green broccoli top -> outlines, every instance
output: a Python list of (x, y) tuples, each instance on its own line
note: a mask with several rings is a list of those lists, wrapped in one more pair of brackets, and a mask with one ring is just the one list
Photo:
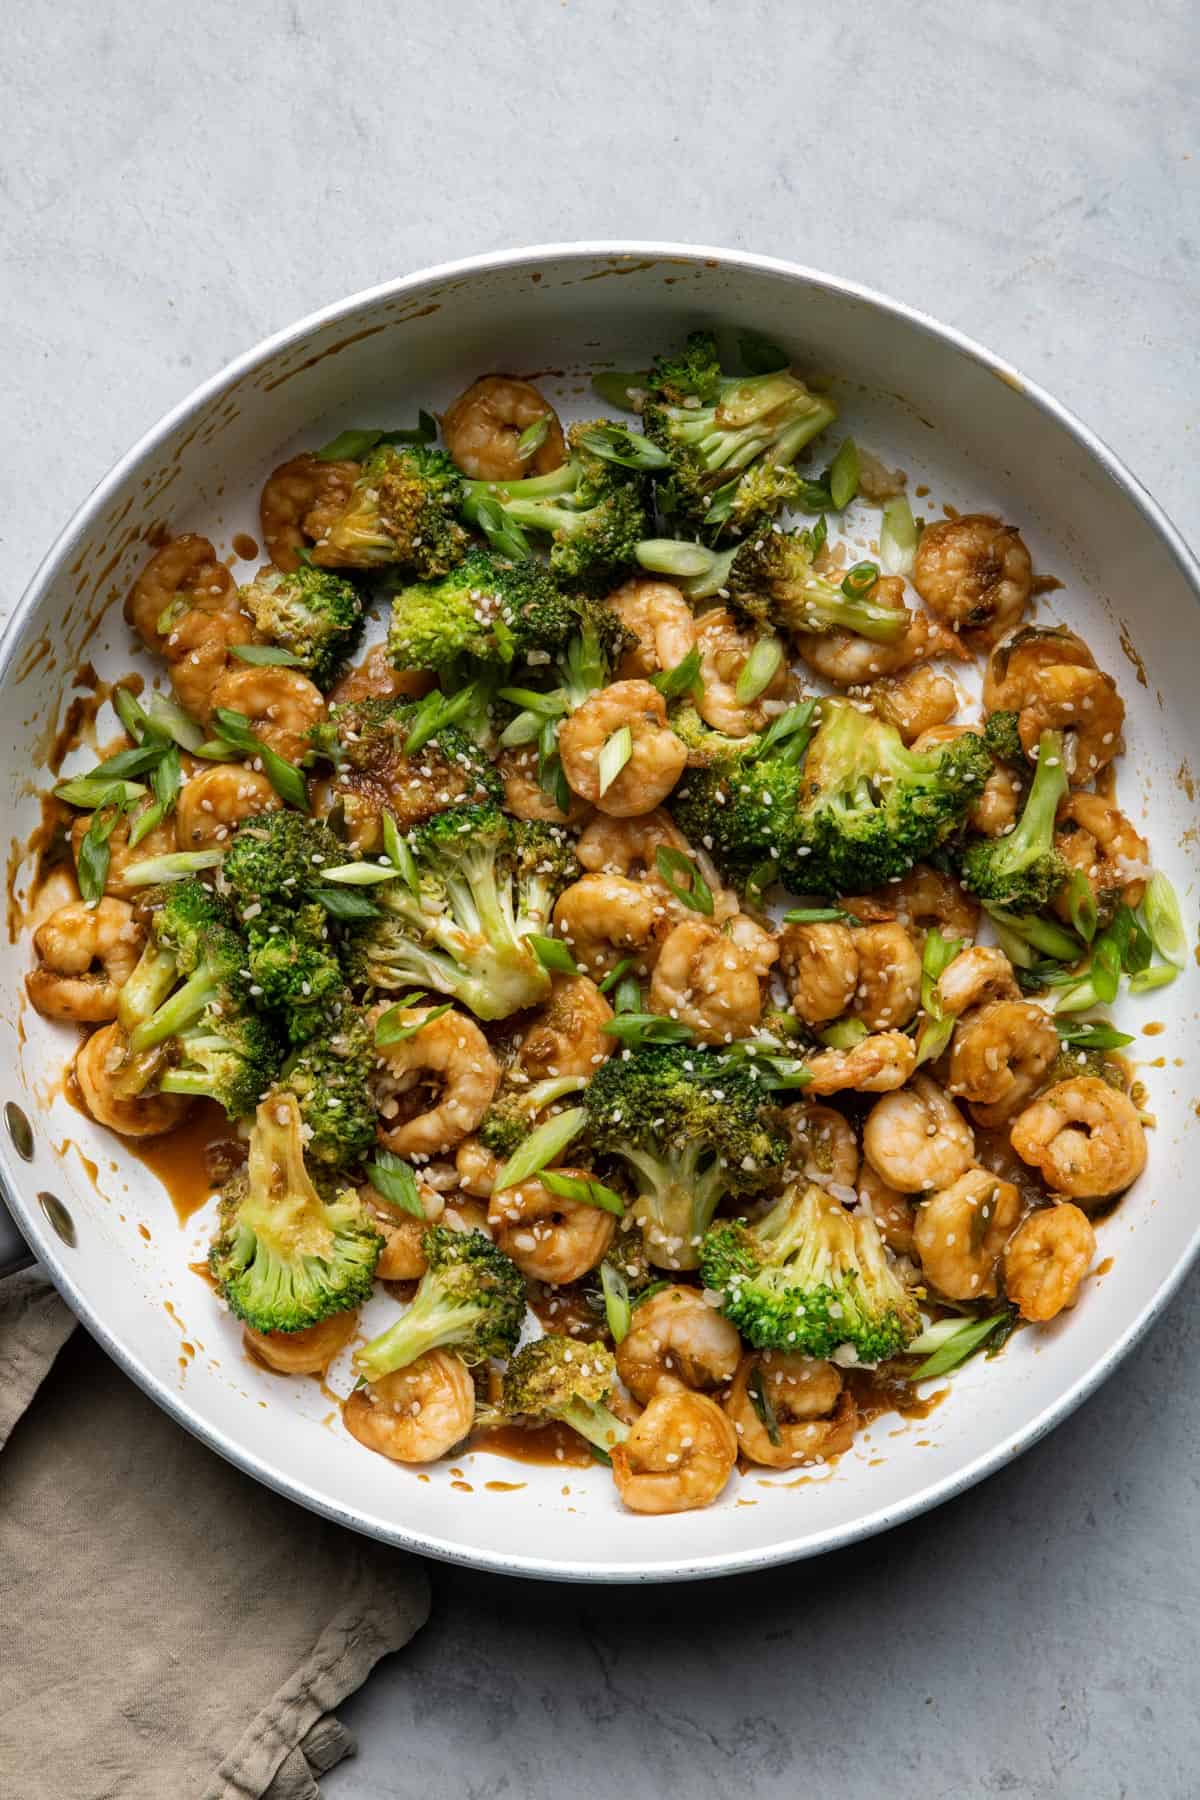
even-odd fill
[(544, 565), (532, 560), (513, 562), (477, 547), (458, 566), (438, 580), (393, 587), (388, 649), (392, 662), (399, 669), (445, 669), (464, 657), (505, 669), (534, 651), (556, 652), (564, 648), (578, 627), (578, 610)]
[(446, 451), (423, 445), (404, 447), (384, 445), (367, 456), (342, 512), (317, 540), (312, 560), (321, 566), (366, 568), (396, 564), (423, 578), (441, 577), (465, 555), (469, 540), (456, 516), (462, 499), (462, 478)]
[(341, 966), (330, 938), (325, 909), (317, 903), (303, 903), (290, 910), (280, 908), (257, 916), (246, 925), (251, 996), (279, 1015), (284, 1032), (292, 1043), (300, 1043), (311, 1037), (331, 1008), (342, 1000), (344, 984)]
[(428, 1266), (409, 1307), (393, 1325), (358, 1352), (354, 1360), (359, 1373), (370, 1382), (407, 1365), (432, 1349), (452, 1349), (468, 1366), (509, 1354), (515, 1347), (525, 1315), (525, 1285), (517, 1266), (481, 1231), (458, 1232), (443, 1226), (432, 1226), (421, 1239)]
[(1030, 766), (1022, 745), (1019, 732), (1019, 714), (1015, 711), (998, 711), (987, 715), (983, 730), (984, 741), (994, 758), (1016, 769), (1024, 771)]
[(1056, 811), (1068, 788), (1061, 731), (1044, 731), (1040, 738), (1035, 773), (1019, 822), (1008, 834), (996, 838), (978, 837), (969, 842), (961, 860), (964, 885), (987, 903), (1021, 914), (1041, 911), (1048, 906), (1070, 874), (1068, 863), (1055, 844)]
[(344, 993), (340, 1005), (330, 1007), (314, 1034), (287, 1059), (279, 1076), (279, 1085), (293, 1095), (298, 1103), (309, 1158), (330, 1168), (343, 1169), (357, 1164), (373, 1146), (376, 1138), (376, 1114), (371, 1082), (376, 1056), (372, 1033), (352, 996)]
[(616, 1365), (611, 1353), (603, 1343), (578, 1341), (559, 1334), (549, 1334), (525, 1344), (510, 1360), (503, 1383), (503, 1406), (506, 1414), (562, 1420), (604, 1454), (628, 1436), (630, 1428), (614, 1416), (607, 1403), (616, 1381)]
[(291, 574), (264, 565), (251, 582), (240, 590), (241, 605), (250, 613), (263, 637), (294, 655), (298, 667), (325, 692), (332, 684), (361, 636), (364, 613), (362, 601), (351, 582), (315, 567), (304, 565)]
[(734, 550), (719, 585), (727, 590), (732, 604), (758, 624), (798, 634), (825, 633), (841, 629), (881, 643), (893, 643), (903, 636), (910, 622), (906, 610), (883, 606), (869, 596), (854, 597), (813, 573), (813, 540), (808, 530), (780, 531), (774, 528), (748, 539)]
[(321, 885), (323, 870), (346, 861), (344, 848), (324, 823), (288, 809), (247, 819), (237, 828), (221, 869), (240, 909), (252, 907), (293, 909), (300, 903), (307, 888)]
[[(685, 836), (710, 850), (723, 874), (738, 884), (765, 869), (783, 870), (795, 840), (795, 823), (805, 787), (801, 765), (811, 732), (803, 722), (771, 743), (764, 737), (729, 738), (705, 725), (689, 701), (672, 709), (671, 725), (689, 750), (689, 765), (669, 801), (671, 812)], [(795, 718), (800, 721), (804, 709), (796, 709)]]

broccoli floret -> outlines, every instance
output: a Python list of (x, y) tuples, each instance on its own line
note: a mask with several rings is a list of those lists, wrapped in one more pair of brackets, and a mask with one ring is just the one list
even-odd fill
[(569, 596), (562, 592), (552, 574), (536, 560), (511, 561), (476, 547), (458, 566), (438, 580), (392, 587), (392, 607), (387, 651), (397, 669), (447, 669), (463, 658), (504, 669), (536, 649), (553, 653), (563, 649), (578, 628), (578, 613)]
[(419, 985), (452, 996), (482, 1019), (500, 1019), (547, 998), (551, 979), (528, 943), (530, 934), (545, 932), (556, 896), (578, 872), (569, 840), (558, 828), (509, 820), (495, 805), (450, 808), (408, 834), (417, 872), (416, 889), (399, 880), (374, 888), (373, 897), (383, 916), (369, 922), (355, 938), (353, 967), (365, 984), (388, 992)]
[(628, 1437), (630, 1428), (614, 1415), (607, 1404), (616, 1380), (616, 1366), (611, 1352), (602, 1343), (577, 1341), (560, 1334), (548, 1334), (525, 1345), (511, 1358), (503, 1382), (504, 1414), (562, 1421), (604, 1454)]
[(228, 905), (197, 880), (186, 880), (149, 899), (150, 941), (121, 994), (118, 1018), (129, 1040), (129, 1062), (120, 1075), (121, 1091), (129, 1095), (150, 1090), (217, 1100), (233, 1118), (251, 1111), (272, 1079), (280, 1058), (274, 1032), (252, 1009), (246, 970), (247, 948)]
[(343, 1169), (360, 1162), (376, 1141), (376, 1114), (370, 1085), (376, 1056), (371, 1030), (351, 996), (345, 992), (338, 1004), (331, 1006), (319, 1029), (287, 1059), (279, 1076), (279, 1087), (294, 1096), (299, 1106), (309, 1158), (330, 1168)]
[[(810, 734), (802, 728), (766, 747), (761, 736), (732, 739), (707, 727), (689, 702), (672, 710), (671, 725), (689, 750), (689, 766), (670, 798), (669, 807), (684, 836), (709, 848), (724, 876), (740, 885), (768, 864), (780, 871), (794, 841), (795, 820), (805, 788), (801, 765)], [(802, 890), (809, 885), (804, 881), (796, 883)]]
[(297, 657), (297, 665), (323, 691), (331, 687), (344, 663), (354, 650), (362, 633), (364, 613), (363, 603), (350, 581), (311, 566), (303, 566), (289, 574), (268, 566), (260, 569), (252, 582), (240, 590), (240, 601), (266, 639)]
[(894, 727), (844, 700), (824, 701), (818, 729), (804, 756), (801, 809), (779, 854), (783, 880), (799, 891), (840, 895), (862, 893), (903, 874), (916, 862), (924, 859), (960, 825), (991, 771), (991, 758), (980, 736), (970, 733), (923, 753), (906, 748)]
[(582, 1077), (565, 1076), (550, 1078), (524, 1086), (502, 1086), (480, 1122), (478, 1132), (479, 1141), (496, 1156), (507, 1159), (528, 1136), (539, 1113), (567, 1094), (576, 1093), (584, 1084)]
[(468, 1366), (509, 1355), (517, 1343), (525, 1313), (525, 1284), (517, 1267), (482, 1231), (458, 1232), (443, 1226), (433, 1226), (421, 1238), (428, 1267), (408, 1308), (395, 1324), (356, 1353), (355, 1366), (369, 1382), (408, 1365), (428, 1351), (440, 1348), (454, 1351)]
[(265, 1007), (279, 1014), (284, 1031), (290, 1043), (301, 1043), (313, 1035), (332, 1006), (342, 999), (344, 984), (340, 963), (330, 940), (325, 909), (318, 903), (308, 903), (259, 915), (247, 925), (248, 963), (253, 995)]
[(963, 854), (961, 868), (966, 887), (986, 902), (1020, 914), (1037, 912), (1048, 906), (1071, 872), (1068, 863), (1055, 844), (1056, 809), (1069, 788), (1063, 757), (1063, 733), (1046, 730), (1041, 734), (1035, 772), (1020, 819), (1014, 829), (999, 838), (973, 838)]
[(442, 450), (421, 445), (409, 447), (381, 446), (366, 457), (344, 508), (318, 539), (312, 553), (314, 562), (324, 567), (368, 568), (397, 564), (424, 579), (442, 576), (464, 557), (470, 540), (456, 516), (462, 499), (462, 479), (451, 458)]
[(826, 398), (813, 395), (788, 369), (746, 378), (722, 374), (712, 333), (692, 333), (682, 357), (658, 360), (652, 368), (642, 415), (646, 435), (670, 456), (672, 475), (659, 491), (665, 510), (699, 525), (721, 525), (732, 530), (762, 521), (792, 497), (788, 484), (777, 479), (763, 482), (748, 474), (762, 466), (787, 468), (807, 444), (836, 417), (836, 410)]
[(328, 718), (313, 735), (317, 752), (335, 765), (330, 782), (330, 807), (340, 802), (348, 845), (360, 853), (383, 849), (383, 813), (389, 813), (402, 833), (452, 805), (503, 799), (503, 782), (489, 759), (457, 724), (443, 725), (410, 756), (404, 747), (417, 721), (419, 703), (398, 699), (373, 698), (332, 708)]
[(246, 1167), (222, 1192), (218, 1235), (210, 1250), (209, 1266), (232, 1312), (256, 1330), (289, 1332), (306, 1329), (329, 1315), (355, 1307), (369, 1297), (383, 1242), (355, 1194), (349, 1190), (322, 1197), (305, 1167), (300, 1111), (292, 1097), (275, 1093), (257, 1108)]
[(346, 860), (344, 848), (324, 823), (293, 811), (283, 811), (252, 817), (238, 826), (221, 869), (241, 911), (254, 906), (291, 909), (299, 904), (307, 888), (321, 885), (323, 867), (334, 867)]
[(1021, 742), (1019, 731), (1019, 714), (1014, 711), (1001, 711), (988, 714), (983, 729), (983, 736), (989, 750), (994, 758), (1018, 770), (1027, 771), (1030, 765)]
[(715, 553), (709, 573), (678, 582), (691, 598), (705, 598), (721, 593), (733, 606), (759, 626), (798, 634), (827, 633), (840, 629), (881, 643), (893, 643), (903, 636), (910, 622), (906, 610), (886, 607), (866, 596), (855, 598), (813, 573), (813, 539), (808, 530), (766, 530), (725, 552)]
[(677, 1269), (697, 1267), (699, 1246), (723, 1195), (751, 1193), (763, 1187), (786, 1157), (786, 1137), (764, 1115), (762, 1091), (750, 1070), (731, 1066), (717, 1051), (682, 1045), (650, 1045), (608, 1062), (597, 1071), (584, 1094), (591, 1147), (599, 1154), (618, 1156), (630, 1166), (638, 1192), (633, 1214), (644, 1227), (648, 1254), (657, 1266)]
[(752, 1346), (826, 1359), (842, 1345), (851, 1345), (861, 1363), (874, 1364), (898, 1353), (920, 1328), (916, 1301), (891, 1268), (876, 1225), (861, 1211), (850, 1213), (820, 1187), (798, 1185), (789, 1189), (764, 1217), (751, 1226), (743, 1220), (718, 1222), (706, 1235), (700, 1260), (705, 1286), (724, 1295), (723, 1311)]

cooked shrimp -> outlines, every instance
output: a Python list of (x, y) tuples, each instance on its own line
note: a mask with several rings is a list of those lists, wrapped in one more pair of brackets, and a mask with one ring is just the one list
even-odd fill
[(778, 668), (765, 689), (753, 701), (745, 702), (737, 697), (736, 686), (761, 634), (741, 627), (728, 609), (720, 606), (707, 612), (695, 623), (695, 642), (700, 654), (700, 693), (696, 707), (706, 724), (730, 737), (741, 738), (762, 731), (792, 695), (794, 684), (786, 657), (781, 655)]
[[(380, 1141), (399, 1156), (437, 1155), (452, 1149), (476, 1129), (493, 1098), (499, 1078), (499, 1066), (480, 1028), (462, 1013), (452, 1011), (429, 1020), (405, 1040), (380, 1048), (374, 1084), (379, 1098)], [(400, 1120), (401, 1100), (426, 1083), (440, 1081), (443, 1087), (436, 1104)], [(417, 1007), (405, 1010), (402, 1023), (417, 1023), (433, 1009)], [(387, 1004), (382, 1002), (368, 1013), (371, 1030)]]
[[(968, 822), (974, 830), (986, 836), (995, 837), (1003, 835), (1015, 824), (1020, 808), (1021, 780), (1002, 764), (996, 763), (968, 814)], [(921, 752), (954, 740), (976, 729), (970, 726), (943, 725), (926, 730), (913, 742), (912, 749)]]
[(919, 1007), (923, 959), (906, 929), (898, 923), (865, 925), (852, 933), (858, 960), (858, 975), (849, 1009), (872, 1031), (903, 1028), (911, 1021)]
[(1098, 795), (1086, 792), (1072, 792), (1061, 805), (1058, 814), (1060, 822), (1071, 822), (1088, 835), (1103, 854), (1112, 875), (1108, 877), (1101, 867), (1087, 873), (1097, 887), (1119, 886), (1126, 905), (1136, 909), (1144, 896), (1150, 853), (1149, 845), (1120, 810)]
[(925, 1277), (942, 1295), (951, 1300), (969, 1300), (997, 1294), (996, 1271), (1003, 1248), (1020, 1215), (1020, 1197), (1017, 1187), (985, 1169), (976, 1167), (965, 1171), (949, 1185), (930, 1194), (919, 1206), (912, 1240)]
[(706, 1507), (719, 1497), (735, 1467), (738, 1441), (733, 1425), (713, 1399), (680, 1386), (660, 1387), (623, 1442), (612, 1449), (613, 1478), (623, 1503), (634, 1512), (659, 1515)]
[(174, 834), (181, 849), (190, 851), (223, 845), (237, 825), (246, 819), (280, 810), (283, 802), (265, 775), (243, 764), (219, 764), (198, 770), (182, 787), (177, 803)]
[[(988, 1122), (1002, 1122), (1013, 1116), (1031, 1098), (1045, 1073), (1059, 1053), (1059, 1038), (1051, 1017), (1040, 1006), (1022, 1000), (1000, 1000), (972, 1009), (960, 1020), (952, 1040), (947, 1092), (989, 1108)], [(981, 1125), (986, 1118), (975, 1114)]]
[(1135, 1106), (1128, 1096), (1096, 1077), (1084, 1075), (1059, 1083), (1042, 1095), (1015, 1120), (1011, 1133), (1012, 1147), (1025, 1162), (1038, 1167), (1051, 1191), (1075, 1199), (1098, 1199), (1122, 1192), (1142, 1173), (1147, 1155), (1145, 1132)]
[[(562, 428), (552, 407), (532, 384), (500, 373), (479, 378), (452, 403), (441, 419), (444, 440), (455, 463), (470, 478), (493, 482), (510, 481), (553, 472), (567, 459)], [(548, 424), (545, 437), (529, 456), (520, 455), (520, 440), (525, 432), (544, 418)]]
[(971, 1007), (990, 1001), (1016, 997), (1019, 992), (1010, 961), (1000, 948), (988, 946), (972, 946), (958, 953), (943, 971), (936, 984), (936, 995), (944, 1014), (957, 1017)]
[(442, 1219), (446, 1204), (442, 1195), (418, 1178), (416, 1188), (424, 1215), (419, 1218), (388, 1203), (368, 1181), (359, 1188), (358, 1194), (384, 1241), (384, 1248), (375, 1271), (378, 1279), (401, 1281), (417, 1280), (424, 1274), (427, 1264), (422, 1244), (424, 1234), (428, 1227)]
[(326, 531), (345, 506), (361, 466), (353, 461), (321, 461), (310, 453), (303, 453), (275, 469), (264, 486), (260, 501), (260, 522), (264, 544), (274, 566), (288, 573), (300, 566), (300, 553), (306, 542), (314, 542)]
[(808, 1058), (807, 1065), (810, 1075), (809, 1092), (815, 1095), (826, 1095), (848, 1090), (886, 1094), (904, 1086), (915, 1065), (915, 1046), (913, 1040), (903, 1032), (892, 1030), (866, 1036), (850, 1050), (826, 1050)]
[(1096, 1245), (1095, 1233), (1085, 1214), (1068, 1201), (1032, 1212), (1014, 1235), (1004, 1255), (1005, 1291), (1024, 1319), (1043, 1323), (1075, 1304), (1081, 1283), (1091, 1264)]
[(620, 961), (632, 955), (640, 973), (652, 969), (661, 941), (673, 923), (673, 913), (655, 887), (616, 876), (589, 873), (562, 892), (554, 908), (554, 922), (557, 934), (571, 947), (576, 961), (594, 978), (602, 978)]
[[(526, 1276), (558, 1287), (577, 1280), (599, 1264), (611, 1243), (616, 1227), (615, 1215), (599, 1207), (553, 1194), (540, 1179), (533, 1178), (490, 1194), (487, 1217), (500, 1247)], [(588, 1180), (587, 1171), (565, 1167), (554, 1172), (574, 1179)]]
[[(723, 925), (723, 934), (746, 956), (754, 972), (764, 979), (779, 959), (779, 947), (775, 936), (747, 913), (735, 912)], [(720, 917), (719, 908), (715, 917)]]
[(229, 666), (229, 654), (232, 647), (255, 642), (259, 636), (252, 620), (236, 610), (214, 613), (193, 609), (182, 615), (171, 631), (164, 647), (175, 697), (185, 711), (202, 723), (207, 723), (213, 707), (212, 693)]
[(821, 1025), (841, 1016), (851, 1004), (858, 985), (859, 965), (856, 935), (845, 924), (835, 921), (786, 925), (778, 936), (781, 969), (796, 1013), (809, 1025)]
[(1064, 664), (1041, 669), (1035, 676), (1032, 695), (1018, 715), (1018, 731), (1027, 756), (1035, 757), (1042, 732), (1052, 728), (1066, 733), (1064, 760), (1072, 787), (1091, 781), (1123, 748), (1124, 706), (1112, 677), (1099, 670)]
[(750, 1034), (762, 1017), (762, 990), (754, 959), (720, 930), (701, 919), (691, 919), (676, 924), (662, 942), (650, 984), (649, 1009), (690, 1026), (699, 1041), (711, 1044), (727, 1043)]
[(144, 1095), (133, 1098), (120, 1097), (114, 1090), (113, 1080), (128, 1055), (128, 1040), (115, 1022), (92, 1033), (77, 1052), (74, 1064), (75, 1079), (88, 1112), (99, 1123), (121, 1135), (129, 1137), (157, 1136), (176, 1127), (187, 1114), (190, 1103), (187, 1098), (174, 1095)]
[(869, 1163), (864, 1160), (858, 1176), (859, 1205), (874, 1221), (886, 1245), (898, 1256), (912, 1256), (917, 1208), (913, 1201), (884, 1181)]
[(24, 901), (24, 924), (31, 933), (62, 907), (80, 899), (74, 864), (58, 863), (46, 870), (31, 893)]
[(353, 1337), (358, 1321), (358, 1311), (351, 1309), (331, 1315), (309, 1327), (290, 1332), (280, 1331), (262, 1332), (248, 1326), (243, 1326), (243, 1342), (251, 1357), (278, 1373), (289, 1375), (322, 1375), (334, 1359)]
[(458, 1147), (455, 1156), (455, 1167), (461, 1189), (467, 1194), (485, 1199), (490, 1197), (501, 1162), (497, 1156), (480, 1143), (478, 1138), (469, 1135)]
[(914, 564), (913, 584), (933, 613), (957, 631), (985, 628), (997, 636), (1016, 627), (1024, 613), (1032, 590), (1032, 561), (1017, 529), (988, 514), (970, 514), (930, 524), (921, 535)]
[(889, 1093), (874, 1105), (863, 1127), (863, 1153), (885, 1181), (903, 1193), (915, 1194), (949, 1187), (974, 1161), (974, 1140), (971, 1128), (939, 1085), (926, 1074), (918, 1074), (904, 1092)]
[(820, 1184), (854, 1188), (859, 1176), (859, 1149), (854, 1130), (845, 1116), (833, 1108), (819, 1103), (799, 1102), (784, 1109), (782, 1116), (791, 1144), (791, 1160), (797, 1172)]
[(845, 910), (864, 923), (896, 919), (904, 925), (921, 929), (936, 926), (952, 937), (971, 937), (979, 923), (979, 905), (950, 875), (918, 863), (900, 880), (864, 895), (845, 898), (841, 903)]
[(1023, 628), (997, 646), (989, 658), (983, 681), (982, 700), (985, 713), (1000, 711), (1019, 712), (1028, 704), (1036, 689), (1037, 677), (1041, 671), (1062, 665), (1068, 665), (1094, 669), (1096, 665), (1090, 649), (1078, 636), (1062, 627), (1031, 627)]
[(592, 816), (592, 808), (578, 795), (570, 791), (567, 810), (563, 812), (554, 796), (543, 787), (538, 776), (538, 752), (532, 745), (503, 750), (496, 760), (496, 767), (504, 783), (505, 807), (508, 812), (523, 820), (573, 825), (577, 828)]
[(296, 764), (309, 748), (308, 733), (326, 717), (326, 703), (319, 689), (299, 671), (285, 667), (255, 667), (249, 665), (228, 670), (216, 683), (211, 694), (211, 709), (228, 709), (246, 716), (255, 735), (280, 757)]
[(730, 1381), (737, 1367), (741, 1344), (735, 1327), (703, 1299), (697, 1289), (673, 1283), (635, 1306), (629, 1330), (616, 1351), (617, 1373), (638, 1401), (648, 1403), (663, 1382), (680, 1383), (692, 1390), (712, 1390)]
[(146, 935), (126, 900), (103, 897), (95, 908), (76, 900), (59, 909), (35, 931), (33, 941), (40, 965), (25, 977), (31, 1003), (44, 1016), (79, 1023), (95, 1023), (116, 1019), (119, 992), (136, 964)]
[(161, 653), (174, 624), (187, 611), (197, 608), (209, 613), (237, 607), (236, 591), (229, 569), (218, 560), (213, 544), (200, 534), (186, 533), (162, 546), (135, 579), (125, 603), (124, 616), (150, 651)]
[(560, 1077), (590, 1077), (615, 1047), (615, 1041), (603, 1028), (614, 1017), (612, 1008), (595, 983), (588, 976), (553, 975), (550, 996), (523, 1032), (516, 1051), (515, 1065), (532, 1083)]
[[(109, 863), (105, 881), (105, 894), (116, 899), (129, 899), (146, 890), (130, 886), (126, 879), (127, 871), (144, 860), (174, 852), (178, 847), (176, 821), (170, 817), (150, 829), (131, 850), (129, 843), (132, 827), (154, 802), (148, 798), (133, 812), (122, 814), (116, 821), (108, 837)], [(77, 868), (83, 842), (92, 824), (94, 814), (79, 815), (73, 822), (71, 835), (74, 860)]]
[(634, 648), (626, 652), (619, 669), (620, 678), (646, 678), (675, 667), (687, 657), (696, 644), (696, 620), (691, 608), (679, 590), (667, 582), (652, 578), (633, 578), (607, 596), (607, 602), (637, 642)]
[(400, 1463), (423, 1463), (437, 1460), (468, 1436), (475, 1418), (475, 1388), (469, 1371), (458, 1357), (441, 1349), (425, 1353), (409, 1365), (355, 1390), (342, 1404), (343, 1421), (350, 1434), (369, 1449)]
[[(924, 613), (910, 613), (906, 632), (893, 644), (883, 644), (840, 630), (822, 634), (799, 634), (793, 639), (799, 656), (819, 675), (836, 686), (859, 686), (872, 682), (875, 678), (906, 669), (915, 663), (940, 656), (964, 657), (966, 653), (958, 637)], [(872, 602), (908, 613), (904, 598), (904, 583), (901, 577), (882, 577), (870, 592)]]
[(329, 703), (340, 705), (354, 703), (371, 698), (395, 698), (420, 699), (437, 685), (435, 674), (425, 670), (401, 671), (392, 666), (386, 641), (375, 644), (367, 651), (359, 663), (349, 667), (329, 693)]
[(858, 1410), (853, 1394), (844, 1388), (842, 1375), (833, 1364), (786, 1352), (749, 1350), (742, 1356), (724, 1410), (733, 1424), (741, 1454), (752, 1463), (775, 1468), (788, 1468), (826, 1461), (850, 1448), (858, 1422)]
[(873, 707), (880, 716), (896, 727), (905, 743), (923, 748), (925, 735), (944, 727), (958, 709), (959, 697), (953, 680), (924, 664), (919, 664), (904, 673), (872, 683), (869, 694)]
[(575, 851), (584, 870), (640, 878), (657, 889), (674, 907), (678, 904), (658, 873), (657, 854), (660, 848), (677, 851), (695, 864), (712, 893), (714, 903), (713, 920), (718, 924), (738, 913), (737, 894), (722, 886), (718, 871), (705, 850), (693, 847), (664, 809), (659, 809), (634, 818), (613, 818), (597, 813), (581, 832)]
[[(687, 764), (686, 748), (668, 725), (665, 699), (649, 682), (619, 681), (590, 696), (560, 727), (558, 744), (563, 770), (572, 789), (609, 816), (624, 818), (652, 812), (671, 793)], [(615, 733), (627, 728), (632, 735), (632, 750), (624, 766), (601, 794), (600, 752)]]

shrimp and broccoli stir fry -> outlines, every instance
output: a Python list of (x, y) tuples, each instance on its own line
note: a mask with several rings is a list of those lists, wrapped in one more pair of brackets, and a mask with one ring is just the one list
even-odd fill
[[(122, 741), (56, 791), (77, 876), (75, 896), (37, 926), (28, 997), (42, 1015), (88, 1028), (73, 1064), (78, 1093), (95, 1120), (127, 1139), (162, 1137), (202, 1106), (230, 1121), (209, 1270), (259, 1363), (294, 1377), (352, 1358), (343, 1425), (359, 1446), (404, 1465), (553, 1434), (610, 1471), (621, 1504), (654, 1515), (716, 1502), (739, 1464), (781, 1469), (834, 1461), (895, 1397), (1075, 1305), (1094, 1260), (1096, 1220), (1143, 1171), (1147, 1120), (1105, 1007), (1169, 981), (1187, 951), (1175, 894), (1111, 791), (1125, 711), (1115, 682), (1073, 631), (1032, 617), (1037, 584), (1020, 530), (989, 513), (915, 521), (899, 476), (880, 498), (851, 439), (823, 452), (837, 413), (778, 357), (729, 368), (705, 331), (633, 375), (596, 378), (610, 416), (564, 427), (537, 386), (487, 374), (416, 430), (348, 429), (272, 472), (260, 497), (267, 564), (240, 588), (206, 538), (177, 536), (136, 577), (125, 618), (164, 664), (169, 691), (115, 690)], [(982, 711), (958, 717), (970, 664), (982, 672)]]

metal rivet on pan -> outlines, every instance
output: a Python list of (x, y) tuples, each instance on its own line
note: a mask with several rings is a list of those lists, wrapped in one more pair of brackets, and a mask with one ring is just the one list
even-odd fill
[(10, 1101), (4, 1105), (4, 1117), (10, 1138), (19, 1156), (26, 1161), (33, 1161), (34, 1145), (32, 1128), (27, 1116), (17, 1104)]
[(54, 1194), (43, 1191), (37, 1194), (38, 1201), (48, 1221), (61, 1240), (69, 1247), (76, 1248), (77, 1240), (74, 1222), (66, 1206)]

